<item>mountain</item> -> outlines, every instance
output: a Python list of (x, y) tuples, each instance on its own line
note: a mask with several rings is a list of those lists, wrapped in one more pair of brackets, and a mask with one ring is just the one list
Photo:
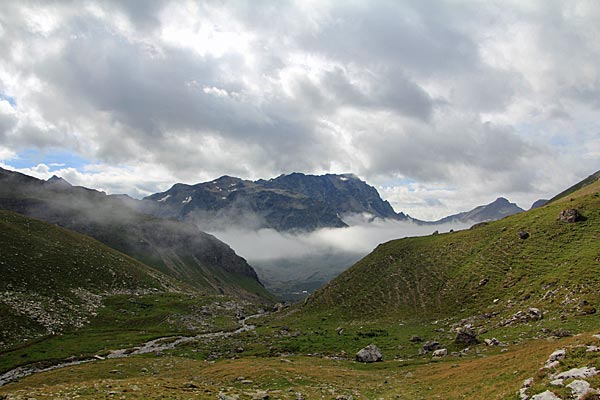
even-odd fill
[(477, 207), (469, 211), (451, 215), (434, 222), (434, 224), (440, 224), (456, 222), (469, 223), (474, 223), (498, 220), (510, 215), (511, 215), (525, 211), (514, 203), (510, 203), (507, 199), (500, 197), (491, 203)]
[(105, 297), (118, 294), (132, 294), (183, 291), (186, 286), (139, 262), (100, 243), (91, 238), (57, 226), (7, 211), (0, 211), (0, 273), (3, 277), (0, 281), (0, 314), (2, 322), (0, 326), (0, 348), (12, 343), (39, 336), (59, 333), (66, 330), (82, 327), (96, 314)]
[(104, 193), (82, 187), (72, 186), (65, 181), (56, 179), (44, 181), (16, 172), (0, 169), (0, 208), (13, 211), (59, 225), (94, 238), (101, 242), (173, 277), (209, 293), (222, 293), (244, 298), (265, 300), (271, 297), (259, 281), (253, 268), (227, 245), (211, 235), (200, 231), (192, 224), (158, 218), (133, 211), (127, 207), (120, 196), (108, 196)]
[(548, 203), (550, 201), (547, 199), (540, 199), (538, 200), (537, 200), (531, 205), (530, 210), (533, 209), (541, 207)]
[(251, 181), (233, 177), (225, 176), (212, 181), (194, 185), (176, 184), (165, 192), (154, 194), (145, 198), (137, 209), (155, 215), (194, 221), (208, 230), (232, 226), (243, 226), (251, 229), (270, 228), (280, 231), (310, 231), (325, 227), (346, 227), (343, 217), (349, 214), (364, 214), (371, 218), (407, 219), (403, 213), (397, 214), (387, 201), (382, 200), (375, 188), (351, 174), (338, 175), (330, 174), (319, 176), (294, 173), (267, 180)]

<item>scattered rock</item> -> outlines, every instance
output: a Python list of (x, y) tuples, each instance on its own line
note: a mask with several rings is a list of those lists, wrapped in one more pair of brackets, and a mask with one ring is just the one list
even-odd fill
[(183, 384), (183, 388), (192, 389), (196, 389), (200, 387), (198, 386), (192, 382), (187, 382)]
[(554, 369), (559, 367), (560, 363), (559, 361), (553, 361), (551, 362), (546, 362), (546, 365), (545, 363), (544, 368), (549, 369)]
[(485, 286), (489, 281), (489, 279), (488, 278), (485, 278), (481, 279), (478, 285), (480, 287)]
[(574, 223), (579, 221), (583, 219), (581, 215), (577, 209), (565, 209), (560, 212), (557, 219), (562, 222), (567, 223)]
[(518, 233), (517, 233), (520, 239), (524, 240), (528, 238), (530, 236), (529, 233), (523, 230), (519, 230)]
[(565, 329), (562, 328), (557, 330), (552, 333), (552, 336), (559, 338), (572, 336), (572, 333), (569, 331)]
[(566, 350), (564, 349), (558, 349), (551, 354), (545, 364), (545, 368), (554, 368), (559, 365), (559, 361), (564, 359), (566, 355)]
[(255, 400), (265, 400), (269, 399), (269, 394), (265, 391), (257, 391), (256, 393), (252, 395), (252, 399)]
[(543, 318), (543, 312), (537, 308), (529, 307), (528, 309), (529, 319), (532, 320), (539, 320)]
[(109, 373), (114, 374), (121, 374), (121, 371), (117, 369), (112, 369), (114, 370), (110, 370)]
[(237, 395), (229, 396), (226, 394), (222, 392), (220, 392), (218, 396), (218, 400), (239, 400), (239, 396)]
[(583, 380), (574, 380), (574, 381), (567, 385), (567, 388), (571, 389), (572, 394), (572, 398), (573, 397), (578, 400), (583, 399), (586, 394), (590, 391), (591, 387), (589, 383), (587, 381)]
[(445, 348), (441, 349), (439, 349), (434, 351), (432, 355), (434, 357), (439, 358), (444, 357), (448, 355), (448, 350)]
[(422, 351), (426, 353), (427, 352), (436, 350), (439, 346), (439, 342), (435, 341), (428, 341), (424, 343), (422, 347)]
[(550, 385), (555, 386), (564, 386), (564, 379), (555, 379), (550, 382)]
[(417, 343), (422, 342), (423, 340), (422, 338), (416, 335), (413, 335), (409, 340), (410, 342)]
[(600, 351), (600, 347), (593, 345), (591, 346), (587, 346), (586, 352), (596, 352)]
[(580, 368), (574, 368), (570, 370), (560, 373), (554, 377), (557, 379), (581, 379), (596, 376), (598, 372), (595, 367), (584, 367)]
[(545, 392), (538, 394), (535, 395), (531, 397), (531, 400), (560, 400), (562, 399), (549, 390), (546, 390)]
[(474, 331), (471, 326), (467, 325), (457, 329), (457, 333), (454, 341), (456, 344), (465, 345), (477, 344), (478, 342), (476, 335)]
[(356, 355), (356, 360), (360, 362), (370, 363), (382, 361), (383, 357), (381, 351), (377, 346), (371, 344), (366, 347), (360, 350)]
[(491, 338), (493, 339), (485, 339), (484, 342), (487, 346), (496, 346), (500, 345), (500, 342), (495, 338)]

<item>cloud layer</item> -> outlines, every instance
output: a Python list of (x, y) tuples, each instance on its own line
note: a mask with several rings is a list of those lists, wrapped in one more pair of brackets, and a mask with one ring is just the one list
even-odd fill
[(595, 1), (463, 2), (411, 1), (296, 1), (236, 2), (190, 1), (100, 2), (99, 1), (3, 2), (0, 6), (0, 159), (8, 167), (27, 150), (70, 152), (90, 161), (88, 167), (27, 166), (40, 178), (57, 172), (77, 184), (138, 195), (161, 190), (177, 181), (194, 183), (226, 174), (249, 178), (266, 178), (294, 171), (311, 173), (352, 172), (376, 185), (395, 208), (417, 217), (433, 219), (489, 202), (501, 194), (526, 207), (536, 198), (548, 196), (600, 168), (600, 40), (600, 5)]

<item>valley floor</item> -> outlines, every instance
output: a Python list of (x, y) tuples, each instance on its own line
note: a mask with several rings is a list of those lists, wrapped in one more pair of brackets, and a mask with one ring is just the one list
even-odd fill
[[(304, 356), (252, 357), (214, 361), (196, 360), (171, 354), (162, 356), (135, 356), (130, 358), (107, 360), (59, 369), (34, 375), (0, 388), (0, 398), (9, 399), (189, 399), (194, 398), (219, 399), (351, 399), (445, 399), (496, 399), (517, 398), (517, 393), (525, 379), (536, 376), (550, 354), (556, 349), (594, 343), (600, 345), (600, 340), (590, 334), (583, 334), (568, 338), (533, 340), (521, 345), (509, 346), (504, 353), (498, 348), (466, 358), (448, 357), (438, 360), (388, 360), (378, 363), (364, 364), (353, 361)], [(594, 354), (593, 363), (599, 361)]]

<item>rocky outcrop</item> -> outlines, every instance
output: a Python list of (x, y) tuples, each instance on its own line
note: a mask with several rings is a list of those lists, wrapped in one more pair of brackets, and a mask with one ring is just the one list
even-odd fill
[(376, 345), (371, 344), (366, 347), (360, 350), (356, 355), (356, 361), (360, 362), (369, 363), (378, 362), (383, 360), (382, 354), (380, 350)]
[(475, 332), (471, 326), (467, 325), (457, 329), (455, 338), (454, 342), (459, 345), (468, 345), (475, 344), (479, 342), (476, 336), (477, 336)]
[(565, 223), (574, 223), (582, 220), (583, 218), (582, 216), (577, 209), (565, 209), (560, 212), (557, 218), (557, 220), (558, 220)]

